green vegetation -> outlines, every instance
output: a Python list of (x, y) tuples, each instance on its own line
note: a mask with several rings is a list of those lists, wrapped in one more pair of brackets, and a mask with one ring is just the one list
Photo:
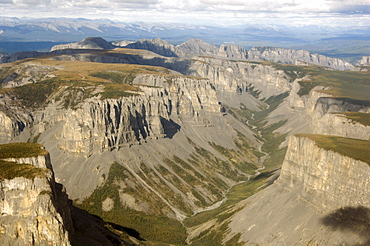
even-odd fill
[[(255, 160), (254, 152), (250, 150), (253, 148), (251, 147), (247, 148), (241, 144), (239, 144), (239, 141), (235, 140), (236, 144), (241, 150), (245, 150), (243, 152), (231, 149), (227, 149), (222, 146), (218, 145), (214, 143), (209, 143), (210, 145), (222, 155), (226, 157), (229, 161), (232, 164), (240, 170), (246, 174), (252, 174), (257, 167), (255, 164), (254, 164), (250, 162), (254, 159)], [(245, 160), (240, 159), (245, 158), (246, 156), (249, 161)]]
[(0, 147), (0, 159), (13, 158), (18, 158), (33, 157), (41, 155), (43, 156), (48, 154), (48, 153), (44, 148), (42, 145), (35, 143), (10, 143), (6, 144), (1, 144)]
[(2, 160), (0, 160), (0, 180), (8, 179), (12, 179), (18, 177), (23, 177), (29, 179), (33, 179), (36, 177), (45, 177), (45, 174), (49, 171), (46, 169), (38, 168), (30, 164), (19, 164), (15, 162), (10, 162)]
[[(266, 125), (266, 118), (268, 114), (278, 107), (284, 98), (288, 96), (288, 92), (282, 94), (268, 98), (265, 102), (270, 106), (258, 112), (253, 112), (242, 106), (238, 109), (228, 108), (228, 112), (245, 124), (251, 127), (255, 133), (256, 137), (265, 142), (261, 149), (268, 154), (264, 162), (265, 169), (258, 175), (253, 177), (249, 180), (232, 187), (226, 195), (227, 199), (221, 206), (215, 209), (199, 213), (185, 220), (184, 225), (188, 227), (195, 227), (207, 222), (209, 222), (213, 219), (218, 219), (213, 225), (192, 239), (191, 245), (221, 245), (224, 239), (224, 234), (228, 229), (227, 223), (233, 215), (238, 211), (235, 207), (236, 204), (251, 196), (259, 191), (261, 187), (268, 185), (271, 178), (275, 173), (276, 169), (281, 168), (287, 148), (278, 148), (285, 139), (287, 135), (283, 135), (273, 132), (277, 129), (284, 125), (287, 121), (281, 121), (270, 125)], [(239, 149), (243, 150), (251, 156), (260, 158), (265, 155), (252, 147), (248, 140), (242, 134), (238, 132), (238, 139), (235, 140), (235, 143)], [(235, 161), (240, 154), (235, 151), (210, 143), (212, 147), (225, 157), (236, 166)], [(240, 235), (236, 235), (225, 244), (227, 245), (237, 245)], [(206, 156), (206, 158), (210, 158), (210, 154), (202, 149), (202, 156)], [(245, 122), (248, 118), (248, 123)], [(256, 166), (252, 169), (255, 170)]]
[[(138, 85), (133, 85), (134, 78), (140, 74), (153, 74), (161, 76), (166, 76), (169, 82), (174, 75), (171, 75), (168, 69), (159, 67), (128, 64), (95, 63), (79, 61), (58, 61), (50, 59), (54, 56), (46, 56), (42, 58), (28, 59), (16, 62), (11, 65), (4, 65), (0, 70), (0, 83), (8, 77), (13, 75), (18, 78), (14, 80), (20, 80), (23, 75), (18, 75), (13, 72), (17, 70), (27, 73), (28, 66), (28, 62), (32, 61), (32, 67), (39, 67), (43, 69), (41, 75), (32, 79), (31, 83), (19, 87), (11, 88), (0, 88), (0, 93), (5, 93), (17, 99), (24, 106), (33, 108), (42, 107), (51, 100), (62, 101), (64, 106), (73, 108), (83, 101), (87, 98), (100, 95), (102, 99), (135, 96), (140, 90)], [(140, 53), (140, 51), (123, 50), (119, 49), (114, 51), (117, 53)], [(104, 52), (102, 51), (96, 51), (95, 53)], [(109, 53), (113, 51), (103, 51)]]
[(370, 140), (362, 140), (358, 139), (348, 138), (333, 136), (324, 135), (304, 134), (297, 134), (297, 136), (302, 137), (306, 137), (316, 142), (317, 146), (326, 150), (333, 151), (345, 156), (367, 163), (368, 163), (370, 167)]
[[(274, 173), (274, 171), (265, 171), (250, 180), (235, 186), (230, 190), (226, 196), (227, 200), (219, 207), (215, 209), (199, 213), (194, 216), (187, 218), (184, 222), (185, 227), (194, 227), (200, 225), (209, 221), (215, 218), (217, 219), (216, 223), (212, 227), (207, 230), (203, 231), (195, 238), (191, 240), (191, 245), (221, 245), (224, 238), (223, 233), (227, 231), (228, 227), (227, 226), (229, 219), (239, 210), (235, 208), (235, 204), (249, 197), (258, 192), (260, 187), (266, 184), (268, 180)], [(231, 238), (225, 245), (239, 245), (235, 242), (237, 242), (238, 236)]]
[(351, 112), (344, 112), (337, 115), (342, 116), (343, 116), (355, 122), (357, 122), (361, 124), (366, 126), (370, 126), (370, 115), (369, 113)]
[(34, 84), (35, 83), (25, 85), (20, 87), (16, 87), (12, 89), (16, 98), (22, 100), (23, 104), (28, 106), (29, 107), (39, 107), (43, 106), (43, 105), (56, 87), (56, 82), (55, 84), (53, 80), (48, 80), (50, 81), (45, 81)]
[(132, 85), (132, 83), (135, 77), (134, 74), (136, 71), (134, 70), (132, 71), (127, 72), (129, 73), (115, 72), (97, 72), (90, 74), (91, 76), (104, 79), (110, 82), (119, 84), (123, 83)]
[[(3, 160), (0, 160), (0, 180), (8, 179), (12, 179), (16, 177), (23, 177), (28, 179), (32, 179), (36, 177), (44, 177), (48, 170), (46, 169), (38, 168), (30, 164), (19, 164), (15, 162), (11, 162)], [(43, 156), (49, 153), (44, 149), (42, 145), (35, 143), (11, 143), (7, 144), (0, 144), (0, 159), (16, 158), (20, 158), (33, 157), (42, 155)]]
[(297, 72), (301, 78), (308, 74), (310, 80), (303, 80), (299, 82), (301, 88), (298, 94), (301, 95), (306, 95), (316, 86), (322, 85), (331, 89), (324, 92), (337, 98), (345, 98), (348, 100), (353, 100), (357, 103), (361, 104), (370, 105), (370, 101), (369, 97), (370, 93), (370, 81), (369, 72), (363, 71), (343, 71), (333, 70), (318, 66), (298, 66), (279, 64), (271, 63), (275, 68), (286, 71), (297, 71)]
[[(100, 217), (106, 221), (128, 228), (130, 228), (140, 233), (138, 240), (145, 240), (141, 242), (146, 245), (162, 245), (160, 243), (185, 244), (186, 235), (186, 231), (180, 222), (174, 219), (171, 219), (160, 214), (147, 213), (131, 209), (123, 205), (120, 200), (120, 192), (126, 193), (130, 190), (137, 195), (136, 198), (140, 197), (140, 193), (146, 193), (137, 189), (140, 189), (137, 187), (133, 188), (129, 187), (122, 189), (118, 184), (128, 178), (132, 179), (131, 173), (118, 163), (113, 163), (110, 169), (108, 177), (105, 183), (94, 191), (91, 196), (86, 199), (80, 204), (74, 204), (77, 206), (89, 212)], [(108, 198), (112, 199), (114, 202), (114, 207), (109, 211), (104, 211), (102, 208), (102, 202)], [(157, 202), (153, 201), (153, 205), (164, 208), (165, 206), (158, 201)]]
[(15, 71), (12, 67), (8, 67), (7, 66), (0, 68), (0, 86), (2, 82), (6, 79), (11, 76), (14, 77), (18, 76), (17, 75), (15, 72)]

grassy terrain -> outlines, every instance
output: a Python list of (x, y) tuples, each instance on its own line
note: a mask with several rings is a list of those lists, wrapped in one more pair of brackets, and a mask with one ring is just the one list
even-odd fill
[(0, 159), (13, 158), (20, 158), (31, 157), (48, 154), (48, 152), (44, 149), (42, 145), (35, 143), (10, 143), (6, 144), (1, 144), (0, 147)]
[(357, 139), (340, 137), (334, 136), (323, 135), (303, 134), (299, 134), (296, 136), (302, 137), (306, 137), (316, 142), (317, 146), (326, 150), (333, 151), (345, 156), (347, 156), (356, 160), (359, 160), (369, 164), (370, 167), (370, 141)]
[(324, 92), (328, 94), (340, 98), (346, 98), (349, 100), (354, 100), (359, 103), (370, 105), (370, 72), (366, 71), (340, 71), (327, 69), (319, 66), (298, 66), (279, 64), (272, 63), (277, 68), (286, 71), (297, 71), (301, 78), (308, 74), (310, 80), (299, 81), (301, 88), (298, 94), (301, 95), (306, 95), (316, 86), (322, 85), (324, 86), (332, 88)]
[[(199, 213), (189, 218), (184, 221), (184, 225), (189, 228), (198, 226), (208, 222), (212, 219), (216, 219), (216, 223), (208, 229), (203, 231), (198, 235), (192, 239), (191, 244), (196, 246), (209, 245), (222, 245), (224, 237), (223, 233), (227, 231), (228, 227), (228, 221), (238, 210), (235, 206), (237, 203), (247, 198), (260, 191), (260, 187), (266, 184), (269, 178), (275, 172), (266, 171), (248, 181), (235, 186), (228, 192), (227, 196), (227, 200), (219, 207), (215, 209)], [(244, 245), (242, 244), (238, 244), (237, 241), (238, 235), (234, 238), (233, 238), (224, 245), (234, 246), (235, 245)]]
[[(140, 91), (138, 86), (133, 85), (133, 81), (138, 74), (153, 74), (161, 76), (171, 77), (180, 75), (172, 75), (169, 70), (161, 67), (127, 64), (96, 63), (79, 61), (61, 61), (50, 59), (56, 57), (52, 55), (33, 59), (27, 59), (8, 64), (2, 65), (0, 69), (0, 84), (8, 77), (12, 75), (15, 81), (24, 79), (28, 66), (37, 70), (38, 66), (41, 70), (25, 85), (13, 88), (0, 88), (0, 93), (6, 93), (16, 98), (26, 107), (42, 107), (51, 99), (62, 100), (63, 98), (65, 107), (74, 107), (80, 102), (87, 98), (100, 95), (102, 99), (111, 98), (117, 98), (135, 95)], [(133, 53), (142, 51), (118, 50), (112, 51), (105, 51), (103, 52)], [(103, 88), (93, 93), (97, 87)], [(94, 51), (98, 53), (104, 51)], [(58, 96), (54, 97), (57, 92)]]
[[(12, 179), (16, 177), (23, 177), (28, 179), (32, 179), (36, 177), (42, 177), (49, 171), (46, 169), (38, 168), (32, 165), (28, 164), (19, 164), (15, 162), (11, 162), (3, 160), (0, 160), (0, 180), (7, 179)], [(7, 144), (0, 144), (0, 159), (15, 158), (20, 158), (33, 157), (41, 155), (45, 155), (49, 153), (44, 149), (42, 145), (34, 143), (11, 143)]]
[(0, 180), (8, 179), (12, 179), (18, 177), (23, 177), (29, 179), (33, 179), (36, 177), (44, 177), (45, 175), (48, 171), (47, 169), (38, 168), (30, 164), (19, 164), (15, 162), (10, 162), (2, 160), (0, 160)]
[(347, 118), (348, 119), (352, 120), (353, 122), (357, 122), (361, 124), (366, 126), (370, 126), (370, 115), (369, 113), (351, 112), (344, 112), (337, 115), (342, 116), (343, 116)]
[[(92, 195), (83, 201), (82, 204), (76, 204), (76, 205), (92, 214), (96, 215), (107, 221), (133, 230), (137, 232), (136, 235), (131, 235), (142, 241), (143, 244), (148, 245), (161, 245), (161, 243), (170, 243), (178, 245), (184, 244), (186, 237), (186, 230), (179, 221), (160, 215), (149, 214), (131, 209), (123, 205), (120, 200), (120, 192), (126, 193), (126, 189), (134, 189), (129, 187), (120, 190), (119, 182), (129, 177), (126, 169), (118, 163), (114, 163), (111, 167), (106, 182), (100, 187), (95, 190)], [(108, 197), (114, 201), (114, 207), (109, 211), (104, 211), (102, 208), (102, 202)], [(146, 193), (142, 191), (136, 190), (137, 193)], [(162, 205), (158, 202), (159, 205)]]
[[(261, 149), (269, 154), (264, 162), (265, 169), (258, 175), (253, 177), (249, 180), (236, 185), (230, 189), (226, 196), (228, 199), (217, 208), (212, 210), (202, 212), (188, 218), (184, 222), (185, 227), (194, 228), (201, 225), (209, 223), (216, 218), (216, 222), (207, 229), (200, 232), (201, 233), (191, 240), (191, 245), (221, 245), (224, 238), (224, 234), (228, 229), (228, 221), (238, 210), (235, 205), (256, 193), (260, 191), (261, 187), (266, 185), (275, 173), (276, 169), (281, 167), (287, 148), (278, 149), (281, 142), (285, 140), (286, 135), (280, 135), (273, 132), (286, 123), (283, 121), (267, 126), (266, 118), (268, 114), (278, 107), (282, 101), (288, 94), (286, 93), (277, 96), (271, 97), (265, 101), (270, 106), (262, 111), (253, 112), (243, 107), (240, 109), (227, 108), (227, 112), (245, 124), (255, 126), (254, 130), (256, 137), (265, 142)], [(231, 152), (215, 144), (214, 148), (228, 158), (232, 159), (235, 155)], [(238, 243), (238, 239), (241, 235), (237, 235), (226, 243), (226, 245), (243, 245)], [(248, 146), (255, 156), (260, 157), (264, 156), (264, 154), (252, 149)], [(244, 123), (247, 118), (249, 123)], [(240, 149), (242, 147), (237, 144)]]

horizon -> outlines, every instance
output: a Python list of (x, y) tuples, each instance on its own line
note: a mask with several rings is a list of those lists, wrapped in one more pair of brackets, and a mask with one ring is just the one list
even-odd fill
[[(229, 1), (215, 0), (126, 0), (122, 1), (112, 0), (75, 1), (65, 0), (60, 1), (50, 0), (0, 0), (0, 5), (3, 17), (9, 17), (39, 19), (56, 18), (81, 18), (91, 20), (106, 20), (121, 23), (133, 23), (137, 22), (152, 23), (164, 23), (216, 26), (222, 26), (227, 27), (247, 25), (266, 25), (307, 26), (313, 25), (318, 26), (340, 27), (344, 28), (353, 26), (364, 27), (370, 27), (370, 0), (357, 0), (353, 1), (331, 0), (320, 1), (316, 0), (308, 2), (301, 0), (267, 0), (263, 1), (253, 0), (233, 0)], [(32, 6), (32, 12), (29, 11)]]

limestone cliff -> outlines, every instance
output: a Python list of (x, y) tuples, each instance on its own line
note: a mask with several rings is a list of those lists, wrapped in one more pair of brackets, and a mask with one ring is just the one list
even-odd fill
[[(55, 183), (53, 172), (51, 168), (49, 153), (30, 157), (5, 158), (8, 157), (4, 150), (8, 145), (3, 145), (1, 157), (2, 175), (0, 183), (0, 208), (1, 212), (0, 221), (0, 240), (2, 245), (70, 245), (70, 236), (73, 232), (73, 228), (67, 196), (64, 190)], [(16, 146), (17, 150), (22, 149), (22, 144), (11, 144)], [(23, 167), (23, 171), (15, 171)], [(36, 146), (32, 148), (41, 148)], [(8, 156), (12, 156), (11, 152)]]
[(335, 135), (339, 136), (363, 139), (369, 139), (370, 133), (370, 128), (366, 124), (362, 124), (358, 121), (354, 121), (344, 115), (350, 115), (357, 111), (362, 117), (366, 117), (366, 114), (370, 113), (370, 109), (367, 104), (356, 101), (352, 101), (345, 98), (334, 98), (331, 94), (326, 94), (324, 88), (316, 87), (310, 93), (306, 105), (306, 113), (310, 116), (313, 133), (329, 135)]
[(334, 69), (341, 70), (350, 70), (355, 69), (353, 65), (340, 59), (336, 58), (332, 58), (317, 54), (313, 54), (307, 51), (303, 50), (297, 50), (281, 48), (267, 47), (255, 47), (248, 51), (248, 60), (252, 60), (258, 61), (262, 60), (275, 62), (289, 64), (301, 65), (308, 64), (312, 64), (329, 67)]
[(71, 43), (67, 44), (56, 45), (51, 48), (51, 51), (59, 50), (64, 49), (113, 49), (114, 47), (112, 44), (103, 39), (99, 37), (89, 37), (91, 38), (87, 38), (80, 42), (75, 43)]
[(166, 136), (165, 122), (170, 122), (170, 116), (178, 118), (183, 121), (201, 122), (203, 114), (220, 114), (220, 106), (216, 97), (216, 93), (208, 80), (183, 77), (174, 77), (140, 75), (135, 78), (134, 83), (139, 85), (142, 91), (141, 95), (117, 99), (108, 99), (104, 100), (94, 99), (84, 102), (76, 109), (55, 108), (52, 104), (44, 111), (34, 113), (33, 129), (32, 134), (36, 136), (55, 126), (58, 122), (63, 122), (60, 132), (57, 136), (59, 147), (65, 151), (90, 155), (95, 152), (101, 152), (139, 143), (148, 139), (162, 138)]
[(361, 56), (363, 57), (359, 60), (358, 64), (361, 65), (370, 65), (370, 56)]
[(151, 51), (160, 55), (162, 55), (168, 57), (177, 57), (183, 54), (177, 54), (182, 52), (178, 51), (175, 46), (159, 38), (155, 38), (157, 39), (152, 39), (148, 40), (144, 39), (139, 40), (136, 42), (130, 43), (122, 47), (134, 49), (143, 49)]
[(219, 57), (225, 58), (233, 60), (243, 60), (247, 59), (248, 55), (248, 51), (242, 47), (235, 45), (222, 44), (219, 48), (217, 55)]
[(230, 93), (235, 94), (245, 92), (251, 93), (256, 92), (255, 96), (261, 98), (267, 98), (271, 96), (280, 94), (285, 92), (290, 91), (293, 79), (283, 71), (270, 66), (239, 61), (230, 61), (221, 59), (209, 58), (203, 57), (205, 58), (199, 58), (194, 62), (190, 66), (187, 73), (191, 75), (209, 78), (213, 83), (218, 92)]
[[(263, 244), (304, 245), (310, 243), (324, 245), (344, 244), (355, 245), (367, 245), (370, 239), (366, 231), (368, 227), (357, 221), (362, 216), (366, 220), (370, 204), (368, 195), (370, 191), (370, 181), (369, 176), (370, 168), (369, 163), (353, 159), (342, 152), (346, 142), (356, 142), (354, 149), (369, 145), (368, 141), (330, 137), (319, 135), (298, 135), (291, 137), (279, 179), (274, 184), (247, 200), (241, 205), (243, 209), (236, 214), (229, 225), (233, 233), (241, 233), (240, 241), (247, 245)], [(325, 144), (328, 140), (341, 142), (339, 149), (332, 150), (326, 149)], [(337, 228), (347, 228), (341, 231)]]
[(195, 55), (200, 56), (215, 56), (217, 53), (218, 48), (215, 45), (209, 44), (201, 40), (193, 38), (181, 44), (176, 46), (176, 49), (180, 51), (184, 57), (185, 56), (190, 57)]

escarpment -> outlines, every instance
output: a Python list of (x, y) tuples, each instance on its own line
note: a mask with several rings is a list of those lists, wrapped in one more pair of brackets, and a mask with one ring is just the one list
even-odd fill
[(353, 65), (343, 60), (336, 58), (327, 57), (323, 55), (313, 54), (307, 51), (303, 50), (297, 50), (280, 48), (270, 47), (255, 47), (248, 51), (248, 59), (258, 61), (262, 60), (281, 63), (299, 65), (312, 64), (329, 67), (340, 70), (351, 70), (356, 68)]
[[(364, 159), (358, 160), (346, 154), (348, 149), (347, 144), (354, 150), (365, 151), (369, 145), (369, 141), (318, 135), (297, 135), (291, 137), (279, 179), (272, 185), (244, 202), (242, 210), (236, 214), (229, 226), (233, 234), (241, 233), (240, 239), (245, 245), (264, 244), (288, 244), (304, 245), (308, 243), (331, 244), (355, 244), (366, 245), (369, 241), (367, 227), (357, 222), (361, 217), (367, 220), (368, 212), (370, 205), (368, 196), (370, 189), (369, 175), (370, 169), (368, 155), (364, 153)], [(346, 228), (344, 231), (338, 228)], [(333, 145), (334, 141), (338, 145)], [(335, 146), (335, 149), (329, 149)]]
[(268, 66), (246, 62), (230, 61), (211, 58), (199, 58), (199, 61), (193, 62), (189, 68), (190, 75), (197, 75), (197, 76), (209, 78), (213, 83), (218, 92), (223, 93), (233, 93), (231, 94), (246, 92), (253, 94), (257, 97), (266, 99), (271, 96), (277, 95), (291, 90), (291, 82), (294, 80), (289, 75), (282, 70), (277, 69), (272, 66)]
[(57, 45), (53, 46), (51, 50), (52, 51), (64, 49), (111, 49), (115, 47), (113, 45), (102, 38), (98, 37), (91, 37), (85, 39), (80, 42), (74, 43), (65, 44)]
[[(302, 186), (303, 190), (302, 196), (312, 196), (309, 201), (322, 210), (326, 212), (342, 207), (370, 206), (370, 201), (367, 195), (370, 190), (369, 166), (368, 159), (368, 154), (364, 152), (363, 159), (360, 155), (356, 157), (356, 154), (348, 149), (349, 148), (360, 150), (364, 150), (368, 147), (369, 141), (322, 135), (299, 135), (291, 137), (289, 146), (278, 182), (288, 182), (290, 187)], [(360, 158), (360, 160), (355, 159)]]
[[(305, 245), (309, 243), (339, 244), (351, 241), (360, 244), (368, 241), (363, 231), (351, 228), (351, 232), (331, 231), (330, 220), (344, 209), (350, 212), (349, 219), (353, 219), (352, 211), (367, 211), (369, 186), (367, 159), (359, 159), (350, 153), (366, 153), (369, 137), (368, 75), (366, 71), (356, 72), (331, 70), (326, 67), (286, 65), (263, 61), (245, 61), (246, 51), (234, 46), (213, 47), (194, 39), (181, 47), (183, 51), (192, 50), (207, 56), (182, 57), (176, 48), (161, 40), (142, 40), (137, 44), (154, 51), (125, 49), (99, 50), (61, 50), (50, 56), (9, 65), (3, 64), (0, 119), (1, 141), (38, 141), (49, 150), (53, 161), (56, 180), (64, 185), (77, 206), (115, 224), (136, 230), (145, 240), (175, 244), (191, 243), (205, 245), (206, 239), (211, 238), (221, 245), (237, 241), (247, 244), (260, 244)], [(288, 143), (289, 135), (303, 132), (317, 135), (293, 135)], [(255, 195), (247, 199), (244, 197), (258, 191)], [(290, 59), (298, 54), (289, 54)], [(211, 233), (217, 233), (217, 240)]]
[(171, 124), (174, 128), (176, 123), (171, 121), (171, 117), (180, 121), (189, 121), (201, 123), (203, 116), (209, 114), (220, 114), (220, 106), (216, 97), (216, 93), (207, 80), (201, 79), (171, 76), (138, 75), (132, 83), (139, 86), (141, 91), (138, 95), (116, 99), (94, 99), (83, 102), (75, 109), (60, 108), (55, 111), (55, 107), (51, 106), (41, 114), (36, 112), (34, 116), (33, 135), (38, 135), (62, 121), (61, 132), (56, 136), (60, 148), (66, 151), (90, 155), (95, 152), (101, 152), (139, 143), (148, 139), (154, 139), (166, 137), (166, 132), (171, 130)]
[[(40, 145), (34, 144), (16, 143), (18, 144), (10, 144), (0, 145), (1, 153), (1, 169), (2, 171), (0, 185), (1, 205), (0, 228), (0, 240), (2, 245), (70, 245), (70, 237), (73, 232), (73, 228), (70, 210), (66, 193), (61, 186), (55, 183), (53, 172), (51, 166), (49, 154), (44, 150), (40, 149)], [(13, 149), (17, 152), (33, 150), (36, 155), (28, 158), (27, 153), (20, 153), (20, 156), (14, 154)]]
[[(306, 111), (310, 118), (310, 122), (314, 133), (320, 134), (341, 136), (362, 139), (369, 139), (370, 129), (366, 119), (370, 113), (370, 109), (366, 101), (351, 100), (347, 98), (338, 98), (326, 93), (321, 87), (316, 87), (311, 91), (306, 103)], [(356, 115), (357, 119), (352, 117), (352, 116)]]

